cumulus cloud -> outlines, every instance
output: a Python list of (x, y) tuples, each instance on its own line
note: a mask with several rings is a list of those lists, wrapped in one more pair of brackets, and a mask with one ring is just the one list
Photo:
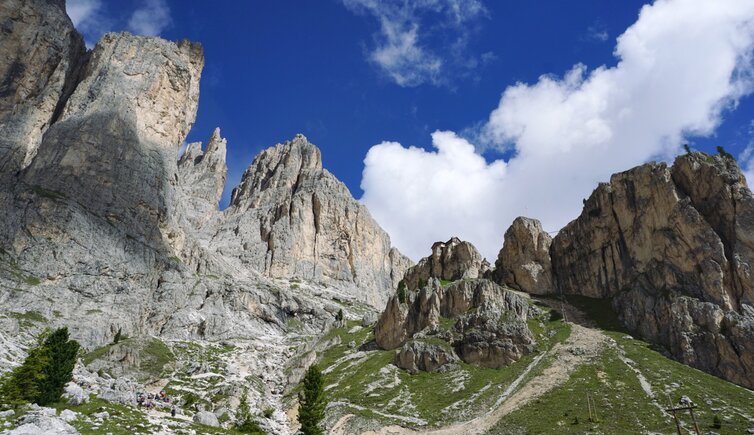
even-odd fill
[(145, 0), (142, 6), (134, 11), (131, 16), (128, 23), (128, 28), (132, 33), (141, 35), (154, 36), (160, 35), (172, 22), (169, 8), (165, 0)]
[[(380, 23), (380, 31), (375, 36), (375, 45), (367, 57), (398, 85), (408, 87), (429, 83), (436, 85), (448, 84), (455, 75), (466, 73), (478, 65), (480, 60), (466, 53), (467, 42), (473, 29), (472, 23), (486, 14), (486, 10), (480, 0), (343, 0), (344, 5), (355, 13), (373, 15)], [(440, 45), (441, 52), (432, 48)]]
[(92, 48), (102, 35), (107, 32), (125, 29), (135, 34), (151, 36), (156, 36), (162, 33), (172, 22), (169, 8), (165, 0), (143, 0), (138, 8), (131, 13), (127, 22), (109, 9), (114, 4), (108, 4), (100, 0), (67, 0), (66, 5), (66, 11), (76, 28), (84, 37), (87, 47)]
[[(386, 142), (373, 147), (367, 155), (362, 183), (363, 200), (378, 221), (393, 237), (396, 245), (414, 259), (426, 255), (432, 242), (458, 235), (475, 243), (487, 258), (494, 258), (502, 243), (503, 232), (518, 214), (541, 219), (546, 230), (555, 231), (579, 214), (583, 198), (587, 197), (599, 181), (607, 181), (611, 174), (653, 159), (670, 159), (686, 137), (711, 135), (719, 124), (725, 110), (734, 108), (738, 100), (752, 91), (752, 52), (754, 45), (754, 3), (731, 0), (711, 2), (688, 0), (661, 0), (642, 8), (638, 20), (619, 37), (614, 52), (618, 63), (612, 67), (604, 66), (591, 70), (579, 63), (561, 77), (544, 75), (534, 84), (518, 83), (504, 90), (499, 104), (481, 130), (480, 142), (513, 154), (509, 160), (486, 163), (470, 144), (449, 133), (436, 133), (432, 138), (437, 151), (427, 151)], [(435, 186), (437, 180), (449, 182)]]

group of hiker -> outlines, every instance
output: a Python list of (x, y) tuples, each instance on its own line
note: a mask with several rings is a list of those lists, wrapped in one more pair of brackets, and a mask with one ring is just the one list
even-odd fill
[[(170, 397), (166, 395), (164, 391), (161, 390), (159, 393), (146, 393), (148, 394), (140, 393), (137, 396), (137, 403), (138, 407), (144, 407), (148, 411), (153, 409), (156, 407), (156, 403), (159, 402), (167, 404), (171, 403)], [(171, 415), (175, 418), (176, 410), (174, 405), (171, 410)]]

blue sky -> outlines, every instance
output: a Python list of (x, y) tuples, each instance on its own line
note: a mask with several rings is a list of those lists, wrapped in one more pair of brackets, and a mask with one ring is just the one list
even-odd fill
[[(609, 174), (653, 158), (669, 160), (682, 141), (691, 143), (694, 148), (711, 152), (718, 143), (740, 156), (752, 141), (753, 102), (745, 80), (742, 90), (723, 89), (707, 98), (698, 110), (712, 111), (712, 121), (691, 110), (665, 122), (678, 128), (634, 138), (658, 145), (606, 160), (587, 161), (568, 150), (601, 134), (599, 121), (591, 132), (589, 122), (568, 128), (574, 117), (570, 104), (536, 105), (537, 95), (548, 86), (539, 77), (547, 74), (568, 93), (583, 86), (600, 66), (617, 70), (606, 81), (629, 92), (651, 82), (636, 68), (617, 68), (616, 38), (637, 22), (643, 1), (514, 2), (470, 0), (409, 0), (376, 2), (372, 0), (254, 1), (68, 0), (69, 12), (90, 45), (106, 30), (125, 30), (172, 39), (186, 38), (203, 43), (206, 58), (197, 121), (186, 141), (205, 141), (217, 125), (228, 140), (229, 192), (258, 151), (302, 133), (322, 149), (324, 166), (344, 182), (391, 234), (398, 247), (415, 259), (429, 249), (431, 242), (459, 235), (473, 241), (490, 258), (502, 244), (502, 233), (516, 215), (532, 213), (552, 232), (577, 215), (581, 201), (599, 181), (607, 181)], [(546, 184), (575, 205), (554, 209), (539, 190), (525, 191), (534, 182), (523, 179), (518, 187), (501, 179), (515, 169), (510, 159), (515, 155), (533, 155), (546, 148), (538, 140), (554, 141), (578, 129), (574, 144), (554, 150), (579, 173), (560, 172)], [(674, 42), (668, 53), (693, 50), (694, 40), (675, 40), (675, 19), (682, 20), (694, 0), (663, 1), (645, 15), (644, 26), (635, 25), (638, 43), (625, 47), (626, 58), (642, 51), (636, 45)], [(744, 41), (734, 47), (739, 64), (731, 75), (745, 75), (751, 59), (738, 59), (751, 54), (749, 10), (731, 10), (710, 24), (701, 16), (689, 16), (690, 29), (718, 29), (730, 22), (739, 23)], [(686, 97), (710, 88), (722, 79), (712, 74), (688, 77), (688, 86), (664, 95), (665, 86), (641, 98), (656, 98), (659, 106), (672, 108), (676, 100), (680, 112), (693, 105)], [(476, 151), (458, 156), (470, 166), (439, 162), (441, 143), (458, 150), (471, 143)], [(544, 129), (565, 119), (563, 129), (541, 139), (520, 134), (519, 126)], [(648, 103), (593, 91), (583, 93), (642, 110)], [(426, 184), (465, 184), (467, 179), (441, 175), (464, 170), (479, 176), (468, 176), (469, 188), (427, 189)], [(619, 118), (604, 115), (609, 128), (626, 136), (652, 119), (612, 128)], [(623, 142), (600, 136), (593, 143), (618, 150), (635, 146), (627, 139)], [(503, 105), (501, 95), (518, 83), (527, 84), (519, 101), (511, 96)], [(520, 200), (491, 208), (483, 204), (502, 196), (513, 198), (512, 191), (521, 192)], [(645, 76), (685, 74), (686, 59), (678, 59), (678, 72), (652, 71)], [(579, 63), (582, 78), (569, 85), (565, 75)], [(546, 112), (553, 107), (552, 119), (532, 119), (532, 112)], [(456, 132), (452, 135), (432, 137), (436, 130)], [(369, 169), (366, 173), (364, 161), (371, 148)], [(710, 46), (711, 54), (720, 52), (720, 46)], [(420, 147), (425, 152), (412, 152), (408, 146)], [(720, 37), (721, 44), (731, 38), (727, 33)], [(497, 108), (501, 121), (491, 120)], [(417, 202), (416, 194), (431, 200)], [(530, 166), (547, 170), (545, 163)]]

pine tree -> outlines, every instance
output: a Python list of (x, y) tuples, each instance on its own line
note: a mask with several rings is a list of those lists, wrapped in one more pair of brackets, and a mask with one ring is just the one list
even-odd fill
[(40, 405), (47, 405), (59, 401), (66, 384), (71, 381), (73, 369), (75, 365), (78, 352), (80, 347), (78, 342), (69, 339), (69, 335), (67, 327), (63, 327), (56, 330), (51, 334), (45, 338), (43, 346), (49, 358), (49, 362), (44, 367), (43, 371), (44, 377), (39, 383), (39, 394), (35, 402)]
[(247, 398), (248, 394), (248, 388), (244, 387), (237, 412), (236, 417), (236, 428), (239, 432), (257, 435), (264, 435), (265, 433), (258, 424), (252, 417), (250, 412)]
[(118, 343), (122, 338), (122, 333), (121, 328), (119, 328), (113, 340), (113, 344), (118, 344)]
[(341, 322), (342, 322), (344, 318), (344, 314), (342, 308), (341, 308), (336, 315), (336, 321), (340, 323)]
[(0, 403), (6, 404), (16, 408), (22, 404), (34, 401), (40, 396), (40, 385), (46, 376), (44, 371), (50, 360), (47, 349), (41, 346), (29, 350), (27, 357), (22, 364), (4, 375), (0, 380)]
[(684, 144), (683, 147), (686, 153), (689, 154), (692, 152), (689, 145), (688, 144)]
[(324, 413), (327, 403), (324, 391), (324, 381), (322, 373), (316, 365), (312, 365), (308, 369), (303, 381), (303, 390), (299, 395), (299, 411), (298, 420), (301, 425), (301, 432), (305, 435), (322, 435), (323, 431), (318, 425), (324, 418)]

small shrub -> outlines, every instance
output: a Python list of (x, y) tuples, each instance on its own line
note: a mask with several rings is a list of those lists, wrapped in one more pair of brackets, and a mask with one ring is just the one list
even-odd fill
[(403, 304), (408, 302), (406, 285), (404, 281), (402, 280), (398, 283), (397, 295), (399, 303)]
[(717, 414), (715, 414), (713, 418), (713, 423), (712, 427), (716, 429), (720, 429), (722, 426), (722, 421), (719, 415)]
[(687, 154), (691, 154), (692, 151), (691, 150), (689, 145), (688, 144), (684, 144), (683, 147), (686, 153)]
[(244, 387), (240, 400), (236, 415), (236, 429), (242, 433), (260, 435), (265, 433), (258, 424), (252, 417), (249, 408), (247, 396), (248, 396), (248, 388)]
[(264, 417), (268, 419), (271, 418), (274, 413), (274, 409), (272, 408), (266, 408), (263, 413)]
[(336, 315), (335, 318), (337, 322), (342, 322), (344, 318), (344, 314), (342, 309), (340, 309)]
[(122, 337), (122, 333), (121, 328), (119, 328), (113, 339), (113, 344), (117, 344), (121, 341)]

